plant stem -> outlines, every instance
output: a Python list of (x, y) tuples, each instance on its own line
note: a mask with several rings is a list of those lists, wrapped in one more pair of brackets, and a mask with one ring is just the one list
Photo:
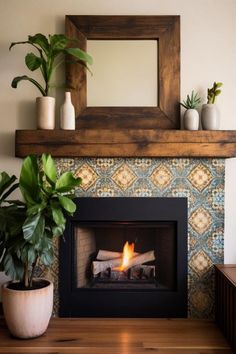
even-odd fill
[(24, 285), (27, 289), (29, 286), (29, 276), (28, 272), (29, 274), (28, 267), (28, 262), (27, 260), (24, 266)]
[(35, 270), (38, 260), (39, 257), (37, 256), (33, 264), (32, 265), (32, 269), (30, 279), (29, 286), (32, 287), (33, 283), (32, 285), (33, 281), (34, 275)]

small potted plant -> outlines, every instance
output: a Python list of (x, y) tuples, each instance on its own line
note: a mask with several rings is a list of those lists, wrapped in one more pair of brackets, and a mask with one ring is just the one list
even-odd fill
[(73, 61), (81, 64), (87, 68), (87, 64), (92, 64), (92, 57), (81, 49), (74, 46), (79, 44), (77, 40), (73, 40), (62, 34), (57, 34), (46, 36), (40, 33), (38, 33), (32, 36), (28, 36), (28, 41), (15, 42), (11, 43), (9, 50), (14, 46), (20, 44), (25, 44), (30, 45), (33, 50), (36, 51), (36, 54), (32, 52), (27, 53), (25, 57), (25, 64), (30, 71), (34, 71), (39, 69), (42, 75), (43, 84), (32, 78), (26, 75), (15, 77), (12, 81), (11, 85), (13, 88), (17, 88), (19, 82), (26, 80), (32, 83), (39, 91), (42, 96), (36, 98), (37, 126), (40, 129), (55, 129), (55, 98), (50, 96), (50, 90), (52, 86), (52, 79), (56, 70), (64, 61), (66, 55), (70, 56)]
[(184, 129), (191, 130), (198, 130), (199, 128), (199, 114), (196, 108), (198, 107), (201, 101), (201, 99), (198, 93), (194, 93), (194, 91), (192, 91), (191, 96), (189, 95), (188, 94), (186, 100), (181, 103), (180, 103), (186, 110), (183, 117), (183, 123)]
[[(66, 172), (57, 178), (56, 166), (50, 155), (43, 154), (40, 162), (35, 155), (26, 157), (23, 163), (18, 184), (15, 176), (10, 176), (5, 172), (0, 173), (0, 271), (4, 271), (13, 281), (4, 284), (2, 288), (2, 296), (4, 315), (11, 334), (20, 338), (31, 338), (39, 336), (46, 331), (52, 313), (53, 299), (53, 285), (49, 280), (35, 278), (35, 271), (38, 261), (45, 266), (50, 266), (53, 261), (53, 238), (63, 234), (66, 222), (65, 213), (72, 215), (76, 209), (76, 204), (71, 200), (74, 196), (73, 191), (76, 186), (80, 185), (81, 179), (70, 172)], [(19, 187), (23, 197), (23, 201), (9, 199), (12, 192)]]
[(214, 82), (212, 88), (208, 88), (207, 93), (207, 104), (203, 104), (202, 108), (201, 117), (202, 128), (205, 130), (218, 130), (220, 125), (220, 120), (219, 113), (218, 109), (215, 104), (216, 98), (221, 92), (220, 88), (223, 84), (220, 82)]

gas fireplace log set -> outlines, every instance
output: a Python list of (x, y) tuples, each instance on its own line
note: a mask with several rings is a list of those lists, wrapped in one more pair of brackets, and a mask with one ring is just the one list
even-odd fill
[(154, 250), (149, 251), (141, 254), (134, 252), (134, 244), (129, 245), (127, 241), (124, 247), (123, 253), (109, 251), (103, 250), (99, 250), (96, 260), (92, 262), (92, 271), (94, 278), (99, 277), (102, 279), (108, 279), (116, 281), (134, 280), (147, 279), (154, 279), (155, 275), (155, 265), (146, 265), (144, 264), (155, 260)]

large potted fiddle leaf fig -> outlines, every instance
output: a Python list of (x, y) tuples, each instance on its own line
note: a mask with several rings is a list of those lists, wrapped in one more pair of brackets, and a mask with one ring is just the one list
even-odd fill
[(36, 98), (37, 117), (38, 119), (37, 125), (39, 129), (54, 129), (55, 125), (55, 98), (50, 96), (50, 91), (52, 87), (52, 82), (56, 69), (62, 65), (67, 55), (73, 63), (78, 63), (88, 68), (87, 64), (92, 65), (92, 57), (88, 54), (78, 47), (78, 40), (69, 38), (63, 34), (48, 35), (48, 37), (40, 33), (38, 33), (32, 36), (28, 36), (28, 40), (24, 41), (11, 43), (9, 50), (16, 45), (23, 44), (29, 45), (34, 52), (27, 53), (25, 57), (25, 63), (28, 69), (33, 72), (34, 71), (39, 70), (42, 76), (42, 82), (35, 79), (27, 75), (18, 76), (13, 79), (11, 85), (13, 88), (17, 88), (18, 84), (22, 81), (28, 81), (34, 85), (39, 91), (42, 96)]
[[(2, 286), (2, 297), (4, 313), (10, 332), (15, 336), (21, 338), (30, 338), (39, 336), (44, 333), (47, 328), (52, 313), (53, 297), (53, 283), (47, 280), (35, 278), (35, 269), (39, 262), (47, 267), (53, 263), (53, 238), (63, 234), (66, 221), (66, 214), (72, 215), (76, 209), (76, 205), (73, 201), (74, 193), (74, 188), (80, 185), (81, 179), (70, 172), (66, 172), (58, 177), (54, 161), (50, 155), (43, 154), (40, 160), (35, 156), (29, 156), (24, 159), (18, 183), (15, 176), (10, 176), (5, 172), (0, 173), (0, 269), (13, 279)], [(19, 188), (21, 192), (23, 201), (10, 198), (12, 192)]]

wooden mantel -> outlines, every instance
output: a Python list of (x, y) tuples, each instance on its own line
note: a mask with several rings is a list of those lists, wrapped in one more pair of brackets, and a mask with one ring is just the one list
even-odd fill
[(30, 154), (35, 154), (39, 155), (45, 152), (52, 154), (55, 157), (220, 157), (225, 158), (232, 157), (236, 157), (236, 131), (197, 131), (175, 130), (137, 129), (118, 129), (114, 130), (108, 129), (80, 129), (75, 131), (55, 130), (16, 130), (16, 136), (15, 155), (18, 157), (24, 157)]

